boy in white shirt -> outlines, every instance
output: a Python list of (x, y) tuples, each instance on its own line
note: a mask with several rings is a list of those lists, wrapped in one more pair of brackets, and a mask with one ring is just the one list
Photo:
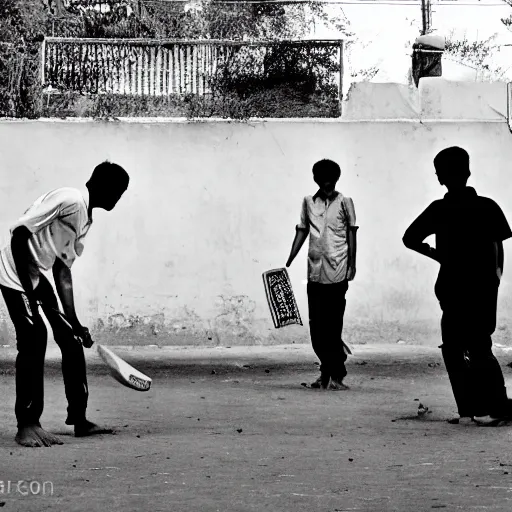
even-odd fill
[(310, 385), (314, 388), (340, 390), (349, 389), (342, 381), (347, 374), (345, 363), (347, 356), (342, 339), (343, 322), (346, 303), (345, 295), (348, 289), (348, 282), (354, 279), (356, 271), (356, 217), (352, 199), (341, 194), (335, 188), (341, 174), (340, 166), (333, 161), (324, 159), (313, 165), (313, 178), (319, 189), (314, 196), (306, 196), (303, 200), (300, 222), (296, 227), (296, 234), (286, 266), (290, 267), (309, 234), (308, 271), (308, 300), (310, 333), (313, 349), (320, 360), (320, 377)]
[[(39, 311), (39, 305), (52, 328), (54, 338), (62, 353), (62, 369), (68, 408), (66, 424), (74, 426), (75, 436), (80, 437), (98, 434), (113, 433), (111, 429), (101, 428), (86, 419), (88, 390), (83, 346), (90, 348), (93, 344), (88, 329), (80, 324), (75, 311), (71, 267), (77, 257), (82, 256), (83, 241), (92, 223), (92, 212), (95, 207), (111, 211), (128, 187), (129, 177), (123, 167), (105, 161), (95, 168), (84, 191), (72, 188), (59, 188), (40, 197), (11, 228), (11, 240), (0, 252), (0, 288), (16, 332), (18, 354), (16, 361), (16, 398), (15, 411), (18, 429), (15, 441), (23, 446), (36, 447), (63, 443), (60, 439), (42, 428), (40, 422), (44, 404), (44, 363), (47, 341), (47, 330)], [(61, 316), (57, 299), (52, 286), (43, 273), (51, 269), (67, 322)]]

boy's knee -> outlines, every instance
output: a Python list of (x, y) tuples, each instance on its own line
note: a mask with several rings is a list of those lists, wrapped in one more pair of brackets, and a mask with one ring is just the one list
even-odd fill
[(463, 347), (456, 345), (452, 345), (444, 343), (442, 344), (441, 349), (442, 356), (446, 366), (452, 368), (460, 367), (461, 368), (466, 366), (467, 362), (465, 356), (466, 351)]
[(18, 351), (22, 351), (26, 350), (35, 351), (39, 348), (45, 348), (47, 340), (47, 330), (44, 323), (40, 317), (26, 317), (16, 323), (15, 327), (17, 346)]
[(59, 328), (53, 330), (54, 339), (57, 344), (61, 349), (73, 349), (74, 345), (80, 346), (79, 341), (75, 337), (73, 330), (67, 327)]
[(54, 327), (53, 332), (53, 336), (56, 343), (59, 347), (63, 356), (72, 357), (79, 357), (83, 356), (83, 347), (81, 343), (75, 334), (72, 328), (71, 328), (66, 324), (62, 326)]

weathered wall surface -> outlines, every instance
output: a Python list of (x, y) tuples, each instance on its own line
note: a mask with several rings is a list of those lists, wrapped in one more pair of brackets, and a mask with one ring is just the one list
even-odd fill
[[(344, 171), (338, 189), (354, 198), (360, 227), (358, 273), (348, 292), (345, 337), (349, 343), (372, 341), (437, 343), (439, 312), (433, 293), (437, 264), (405, 249), (400, 241), (405, 229), (422, 209), (445, 193), (436, 180), (431, 160), (440, 149), (457, 143), (471, 153), (473, 174), (471, 182), (480, 193), (496, 199), (512, 223), (512, 136), (505, 122), (421, 122), (280, 121), (249, 123), (208, 122), (201, 123), (0, 122), (0, 231), (7, 234), (8, 226), (39, 194), (58, 186), (82, 186), (94, 166), (106, 158), (124, 165), (133, 178), (128, 192), (113, 213), (96, 212), (83, 257), (74, 266), (77, 308), (84, 322), (92, 327), (98, 340), (112, 344), (243, 344), (307, 342), (306, 247), (289, 270), (306, 326), (274, 330), (266, 302), (261, 272), (284, 265), (288, 255), (303, 196), (317, 190), (311, 178), (311, 165), (324, 156), (338, 161)], [(511, 326), (512, 268), (506, 269), (501, 291), (498, 339), (506, 340)], [(1, 343), (13, 343), (11, 326), (2, 304)], [(511, 253), (510, 240), (504, 248)]]
[(347, 120), (403, 120), (407, 119), (422, 120), (462, 120), (493, 121), (505, 120), (507, 113), (507, 84), (503, 82), (478, 83), (472, 82), (456, 82), (437, 78), (421, 78), (418, 88), (394, 83), (379, 83), (363, 82), (352, 84), (346, 96), (346, 103), (343, 109), (343, 118)]

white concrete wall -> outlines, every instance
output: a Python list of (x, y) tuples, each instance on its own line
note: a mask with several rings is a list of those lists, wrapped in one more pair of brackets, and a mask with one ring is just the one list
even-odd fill
[(394, 120), (401, 119), (428, 120), (438, 119), (444, 121), (463, 120), (494, 121), (505, 120), (507, 115), (507, 84), (503, 82), (481, 83), (457, 82), (438, 77), (420, 79), (419, 87), (393, 83), (376, 83), (364, 82), (352, 84), (347, 92), (343, 109), (343, 118), (353, 120)]
[[(81, 186), (95, 165), (106, 158), (124, 165), (132, 177), (130, 189), (113, 213), (97, 211), (83, 257), (73, 267), (78, 311), (100, 341), (113, 344), (238, 344), (308, 342), (305, 247), (290, 271), (305, 326), (274, 330), (266, 303), (261, 272), (284, 265), (288, 255), (303, 196), (316, 191), (311, 175), (312, 163), (326, 156), (339, 162), (343, 171), (339, 189), (354, 199), (360, 227), (358, 273), (349, 290), (346, 317), (346, 340), (353, 343), (369, 341), (437, 343), (439, 311), (433, 292), (436, 264), (405, 249), (400, 239), (409, 223), (433, 200), (445, 194), (435, 178), (432, 160), (438, 151), (450, 145), (461, 145), (470, 152), (473, 172), (471, 183), (480, 193), (496, 199), (512, 223), (512, 136), (505, 121), (470, 122), (422, 119), (387, 122), (329, 121), (216, 122), (192, 123), (181, 122), (152, 123), (46, 122), (42, 121), (0, 122), (0, 232), (6, 234), (10, 223), (40, 194), (57, 186)], [(512, 264), (507, 263), (501, 291), (498, 339), (506, 341), (511, 327)], [(1, 343), (13, 343), (10, 323), (2, 306)], [(506, 253), (512, 253), (511, 241), (505, 243)]]

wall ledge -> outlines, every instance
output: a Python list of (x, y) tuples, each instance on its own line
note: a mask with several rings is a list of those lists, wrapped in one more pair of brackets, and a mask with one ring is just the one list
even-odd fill
[(472, 118), (385, 118), (378, 119), (368, 118), (354, 119), (332, 118), (251, 118), (242, 121), (238, 120), (219, 118), (196, 119), (176, 118), (123, 118), (112, 120), (108, 120), (89, 118), (48, 118), (30, 119), (0, 118), (0, 124), (19, 124), (23, 123), (28, 124), (44, 123), (61, 124), (83, 124), (87, 123), (102, 124), (206, 124), (228, 123), (245, 124), (251, 125), (256, 124), (273, 124), (292, 123), (301, 124), (314, 122), (320, 124), (347, 124), (370, 123), (401, 123), (416, 124), (457, 123), (484, 123), (499, 124), (507, 122), (506, 118), (498, 119)]

